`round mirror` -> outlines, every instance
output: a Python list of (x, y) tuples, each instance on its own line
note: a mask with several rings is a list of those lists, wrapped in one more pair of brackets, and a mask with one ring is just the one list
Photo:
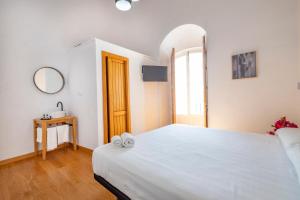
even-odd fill
[(39, 90), (45, 93), (49, 94), (53, 94), (57, 93), (63, 89), (65, 82), (64, 83), (64, 78), (61, 72), (60, 73), (57, 69), (50, 67), (45, 67), (38, 69), (35, 73), (33, 78), (34, 82), (34, 83)]

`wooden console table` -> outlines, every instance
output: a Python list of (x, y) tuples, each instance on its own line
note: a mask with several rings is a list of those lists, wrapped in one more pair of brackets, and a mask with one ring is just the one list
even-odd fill
[(38, 155), (38, 150), (37, 133), (37, 129), (40, 125), (42, 129), (42, 157), (44, 161), (46, 159), (47, 147), (47, 129), (49, 125), (53, 125), (61, 123), (64, 123), (72, 125), (72, 131), (73, 145), (73, 149), (76, 150), (77, 148), (77, 118), (74, 116), (65, 116), (67, 117), (57, 118), (56, 118), (48, 120), (35, 119), (33, 120), (34, 136), (34, 150), (36, 155)]

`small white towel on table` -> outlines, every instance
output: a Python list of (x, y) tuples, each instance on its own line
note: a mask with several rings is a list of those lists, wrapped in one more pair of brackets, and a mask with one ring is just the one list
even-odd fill
[[(50, 127), (52, 128), (47, 128), (47, 150), (52, 150), (56, 148), (57, 148), (57, 131), (56, 127)], [(42, 128), (37, 128), (37, 142), (42, 143)]]

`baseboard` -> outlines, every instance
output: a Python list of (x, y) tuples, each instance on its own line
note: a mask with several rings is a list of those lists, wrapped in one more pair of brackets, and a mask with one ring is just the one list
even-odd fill
[(33, 152), (31, 153), (30, 153), (19, 156), (4, 160), (0, 161), (0, 166), (6, 165), (9, 164), (23, 160), (31, 158), (37, 155)]
[[(30, 153), (22, 155), (7, 159), (3, 160), (0, 161), (0, 166), (2, 166), (17, 162), (23, 160), (35, 157), (36, 155), (35, 151)], [(92, 154), (93, 150), (88, 148), (77, 145), (78, 149), (79, 150), (86, 153)], [(55, 149), (47, 152), (50, 152), (62, 149), (66, 147), (71, 147), (72, 145), (72, 143), (66, 143), (68, 144), (64, 144), (58, 145), (59, 146)], [(38, 152), (38, 154), (39, 156), (42, 152), (40, 149)]]
[[(79, 150), (83, 152), (85, 152), (91, 154), (92, 154), (93, 151), (94, 150), (86, 147), (81, 146), (77, 144), (77, 150)], [(70, 142), (67, 144), (71, 147), (73, 147), (73, 143), (71, 142)]]
[(78, 150), (80, 150), (87, 153), (92, 154), (93, 150), (86, 147), (85, 147), (78, 145)]

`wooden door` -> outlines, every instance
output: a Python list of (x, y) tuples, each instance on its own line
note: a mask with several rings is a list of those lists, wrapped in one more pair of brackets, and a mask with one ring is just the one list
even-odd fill
[(129, 86), (129, 72), (128, 59), (124, 57), (112, 54), (103, 51), (103, 57), (105, 65), (103, 66), (105, 73), (104, 75), (106, 84), (105, 85), (104, 91), (106, 91), (106, 95), (103, 95), (105, 99), (106, 103), (106, 115), (103, 123), (108, 123), (103, 127), (106, 129), (104, 138), (105, 143), (110, 142), (110, 140), (113, 136), (122, 134), (122, 133), (131, 131), (130, 109)]

